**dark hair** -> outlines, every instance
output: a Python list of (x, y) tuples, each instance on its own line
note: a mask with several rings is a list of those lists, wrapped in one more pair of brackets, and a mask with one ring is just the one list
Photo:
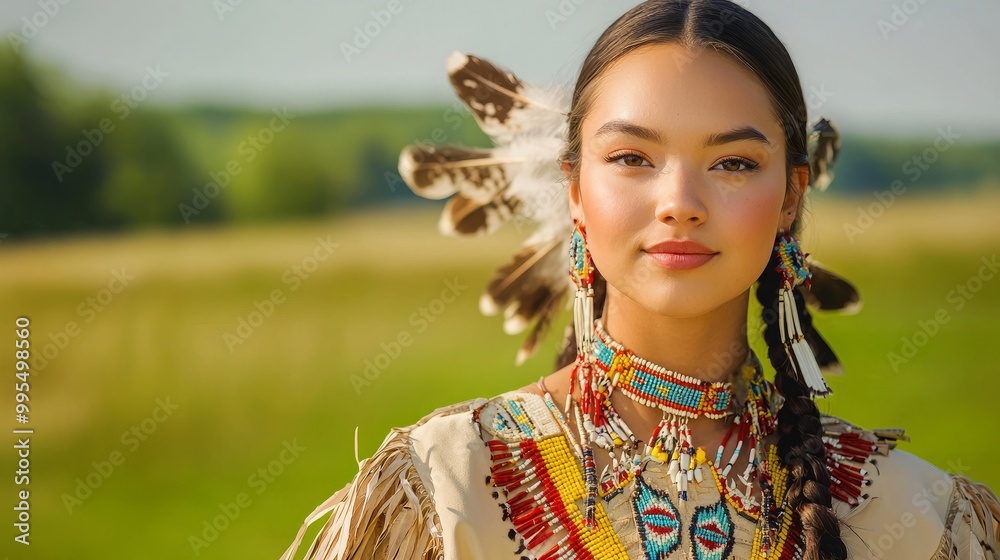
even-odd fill
[[(696, 49), (710, 47), (734, 57), (756, 75), (768, 92), (776, 119), (781, 123), (785, 136), (787, 189), (796, 188), (791, 181), (793, 167), (808, 164), (806, 105), (797, 73), (787, 50), (767, 25), (746, 9), (728, 0), (650, 0), (629, 10), (604, 31), (585, 59), (574, 90), (568, 120), (568, 139), (560, 158), (571, 165), (570, 181), (579, 181), (581, 145), (581, 124), (595, 96), (595, 79), (613, 62), (640, 47), (652, 44), (677, 43)], [(780, 279), (775, 269), (777, 261), (772, 257), (758, 279), (757, 297), (763, 307), (764, 337), (768, 347), (768, 357), (776, 372), (775, 386), (786, 400), (778, 414), (778, 452), (790, 474), (787, 498), (802, 522), (806, 560), (842, 560), (847, 558), (846, 547), (840, 536), (840, 522), (833, 510), (819, 411), (808, 391), (797, 378), (779, 336), (777, 302)], [(570, 324), (565, 345), (557, 360), (557, 370), (571, 363), (576, 359), (575, 335)], [(595, 313), (599, 318), (603, 313), (606, 296), (606, 282), (599, 272), (595, 275)], [(801, 295), (793, 290), (804, 333), (812, 334), (812, 321)], [(792, 233), (798, 233), (801, 224), (798, 214), (791, 227)]]

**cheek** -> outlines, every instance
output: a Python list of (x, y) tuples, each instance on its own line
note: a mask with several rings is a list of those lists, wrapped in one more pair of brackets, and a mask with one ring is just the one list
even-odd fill
[(724, 216), (716, 216), (717, 221), (721, 220), (728, 225), (724, 228), (731, 246), (738, 249), (741, 259), (748, 263), (759, 264), (762, 268), (769, 257), (777, 231), (784, 194), (783, 190), (772, 189), (751, 194), (737, 200), (731, 200), (725, 207)]
[(617, 278), (623, 267), (627, 267), (627, 257), (636, 245), (636, 235), (654, 218), (643, 211), (643, 200), (638, 191), (622, 188), (614, 183), (614, 178), (604, 175), (600, 170), (588, 171), (586, 165), (581, 171), (580, 181), (582, 195), (581, 200), (587, 232), (588, 246), (596, 266), (606, 278)]
[(645, 202), (639, 190), (625, 185), (616, 184), (616, 178), (608, 175), (604, 170), (586, 165), (581, 171), (582, 205), (588, 230), (593, 233), (596, 242), (601, 245), (617, 242), (630, 238), (632, 232), (640, 230), (648, 224), (652, 217), (643, 212)]
[(757, 233), (768, 233), (772, 226), (776, 229), (781, 205), (781, 198), (772, 196), (768, 197), (753, 196), (741, 200), (736, 204), (730, 205), (727, 210), (726, 222), (732, 224), (740, 235), (753, 235)]

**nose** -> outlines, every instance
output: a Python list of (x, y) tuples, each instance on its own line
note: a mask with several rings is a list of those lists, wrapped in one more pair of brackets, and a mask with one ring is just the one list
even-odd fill
[(656, 201), (656, 220), (672, 225), (696, 225), (704, 221), (707, 217), (707, 208), (703, 199), (702, 179), (697, 170), (679, 163), (668, 166), (659, 175), (655, 187), (654, 194)]

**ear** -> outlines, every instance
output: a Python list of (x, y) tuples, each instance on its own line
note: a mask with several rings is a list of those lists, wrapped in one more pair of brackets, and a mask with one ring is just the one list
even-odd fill
[(583, 215), (582, 201), (579, 183), (572, 180), (572, 168), (569, 162), (564, 160), (561, 164), (561, 169), (569, 181), (568, 193), (569, 201), (572, 217), (582, 223), (584, 222)]
[(790, 229), (792, 222), (796, 219), (800, 203), (805, 194), (808, 185), (809, 165), (801, 165), (793, 167), (791, 182), (791, 189), (786, 190), (784, 201), (781, 209), (780, 224), (786, 231)]

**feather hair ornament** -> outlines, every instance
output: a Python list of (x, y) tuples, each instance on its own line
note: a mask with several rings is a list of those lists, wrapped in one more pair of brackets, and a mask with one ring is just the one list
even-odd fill
[(807, 142), (808, 148), (810, 175), (809, 187), (822, 191), (826, 191), (834, 176), (831, 169), (840, 150), (840, 143), (839, 132), (829, 120), (824, 118), (819, 118), (811, 127)]
[[(515, 363), (520, 365), (536, 352), (539, 341), (546, 335), (574, 285), (566, 273), (573, 225), (567, 194), (566, 178), (561, 169), (559, 159), (567, 138), (567, 120), (572, 92), (559, 85), (547, 88), (525, 84), (514, 73), (473, 55), (456, 51), (447, 58), (446, 70), (453, 89), (494, 144), (493, 148), (476, 148), (454, 145), (409, 144), (400, 153), (398, 169), (403, 180), (416, 195), (435, 200), (448, 198), (438, 223), (439, 233), (449, 236), (479, 236), (491, 234), (512, 220), (520, 230), (525, 224), (535, 228), (511, 259), (494, 272), (480, 298), (480, 311), (488, 316), (504, 313), (504, 332), (517, 335), (535, 323), (518, 351)], [(856, 289), (846, 280), (812, 261), (808, 262), (814, 273), (811, 292), (803, 291), (807, 304), (826, 311), (856, 312), (861, 303)], [(832, 178), (831, 167), (839, 150), (839, 135), (829, 120), (821, 119), (812, 126), (809, 138), (810, 186), (825, 191)], [(817, 334), (808, 341), (817, 346), (817, 360), (822, 370), (835, 373), (840, 365), (828, 344)]]

